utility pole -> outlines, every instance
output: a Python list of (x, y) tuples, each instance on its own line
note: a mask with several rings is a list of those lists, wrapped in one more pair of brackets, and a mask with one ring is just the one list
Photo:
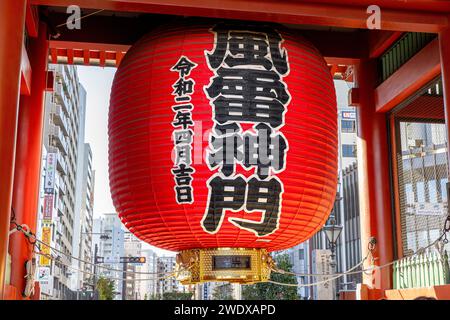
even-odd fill
[(123, 268), (122, 291), (122, 300), (126, 300), (126, 283), (127, 271), (127, 267), (128, 263), (126, 259), (123, 262)]
[(97, 295), (97, 264), (98, 256), (97, 258), (98, 252), (98, 245), (96, 242), (94, 252), (94, 267), (93, 284), (93, 298), (94, 300), (98, 298)]

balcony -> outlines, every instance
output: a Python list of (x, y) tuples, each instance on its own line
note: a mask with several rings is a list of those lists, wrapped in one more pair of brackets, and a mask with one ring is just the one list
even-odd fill
[(66, 195), (67, 193), (67, 188), (65, 183), (63, 179), (59, 179), (59, 181), (58, 186), (61, 194)]
[(57, 147), (64, 155), (67, 155), (68, 149), (66, 140), (62, 131), (58, 126), (53, 125), (50, 130), (50, 134), (52, 135), (53, 139), (53, 145)]
[(441, 254), (437, 252), (430, 252), (406, 258), (396, 262), (393, 266), (393, 289), (396, 290), (404, 289), (425, 288), (446, 285), (450, 283), (449, 259), (447, 253)]
[(63, 108), (65, 113), (69, 115), (71, 114), (71, 110), (72, 110), (70, 101), (68, 100), (64, 91), (63, 84), (61, 83), (56, 83), (56, 89), (55, 91), (57, 99), (59, 103), (62, 107)]
[(62, 216), (66, 214), (66, 208), (63, 201), (59, 200), (58, 201), (57, 207), (58, 211), (58, 216)]
[(66, 137), (69, 133), (68, 120), (63, 111), (61, 105), (57, 104), (52, 104), (51, 109), (51, 113), (53, 116), (53, 122), (61, 128)]
[(68, 169), (67, 164), (61, 152), (57, 152), (57, 157), (56, 155), (57, 161), (57, 170), (63, 175), (67, 175), (67, 173)]

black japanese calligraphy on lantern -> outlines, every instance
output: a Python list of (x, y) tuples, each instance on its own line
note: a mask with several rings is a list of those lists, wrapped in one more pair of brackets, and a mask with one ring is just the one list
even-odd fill
[(256, 134), (247, 131), (244, 135), (244, 157), (243, 166), (247, 168), (256, 168), (256, 173), (260, 179), (264, 179), (270, 176), (271, 172), (277, 173), (282, 171), (285, 169), (286, 157), (288, 146), (286, 139), (282, 133), (273, 133), (273, 130), (266, 124), (261, 123), (254, 126)]
[(215, 36), (215, 45), (212, 52), (207, 52), (207, 58), (211, 69), (217, 69), (225, 62), (229, 67), (244, 66), (263, 66), (266, 70), (270, 70), (274, 67), (280, 75), (288, 75), (289, 69), (286, 50), (282, 49), (281, 44), (283, 40), (280, 34), (274, 28), (257, 25), (254, 26), (247, 24), (239, 26), (233, 23), (224, 23), (215, 25), (211, 30)]
[(205, 231), (212, 234), (218, 232), (224, 219), (226, 210), (237, 211), (244, 209), (249, 212), (256, 211), (262, 211), (261, 216), (259, 221), (235, 218), (230, 218), (229, 221), (238, 227), (253, 232), (256, 236), (261, 237), (269, 235), (276, 231), (279, 226), (279, 218), (281, 202), (282, 187), (281, 183), (277, 177), (273, 177), (266, 181), (253, 177), (247, 180), (241, 175), (231, 178), (224, 178), (219, 175), (215, 175), (208, 181), (209, 197), (207, 210), (201, 223)]
[(282, 38), (274, 29), (246, 26), (241, 27), (224, 24), (216, 25), (211, 31), (215, 34), (215, 46), (211, 52), (206, 51), (206, 58), (208, 65), (215, 75), (205, 90), (213, 109), (213, 119), (216, 123), (221, 124), (232, 122), (245, 123), (268, 123), (274, 128), (281, 127), (284, 123), (284, 115), (291, 98), (282, 77), (289, 73), (289, 66), (286, 51), (281, 48)]
[(171, 71), (175, 71), (179, 72), (180, 77), (183, 78), (190, 75), (191, 70), (198, 66), (194, 63), (184, 56), (181, 56), (177, 63), (171, 68)]
[(171, 170), (174, 175), (174, 179), (176, 183), (175, 189), (176, 193), (176, 198), (178, 203), (193, 203), (193, 189), (191, 185), (192, 179), (193, 181), (192, 174), (194, 173), (194, 169), (190, 167), (183, 163), (182, 163), (176, 168)]
[(190, 126), (193, 126), (194, 124), (192, 119), (192, 115), (190, 111), (186, 111), (180, 110), (182, 111), (177, 111), (176, 115), (175, 115), (173, 123), (172, 123), (174, 127), (180, 126), (184, 129), (186, 129)]
[(210, 137), (210, 150), (207, 151), (207, 164), (211, 170), (218, 168), (223, 175), (228, 177), (235, 173), (236, 164), (240, 164), (247, 170), (256, 169), (255, 173), (262, 179), (268, 178), (271, 173), (277, 173), (285, 170), (286, 156), (288, 148), (286, 139), (282, 133), (275, 133), (268, 124), (260, 123), (254, 126), (255, 133), (248, 131), (243, 134), (240, 126), (234, 123), (227, 125), (216, 125)]
[(242, 134), (240, 126), (234, 123), (227, 125), (216, 125), (210, 137), (210, 150), (207, 150), (207, 163), (210, 169), (220, 168), (220, 170), (225, 176), (229, 176), (235, 173), (236, 162), (242, 162), (243, 158), (243, 153), (241, 149), (243, 142)]
[(192, 118), (192, 111), (195, 107), (191, 102), (191, 96), (194, 92), (195, 81), (191, 78), (187, 78), (191, 72), (197, 65), (184, 56), (181, 56), (177, 62), (170, 70), (178, 73), (179, 77), (176, 82), (172, 85), (175, 104), (171, 106), (174, 114), (172, 125), (175, 129), (172, 136), (174, 143), (174, 168), (172, 168), (172, 172), (175, 184), (174, 188), (177, 204), (187, 203), (191, 204), (194, 200), (192, 183), (193, 179), (192, 175), (196, 171), (192, 167), (192, 152), (193, 132), (190, 128), (195, 124)]
[[(247, 220), (229, 216), (228, 221), (237, 227), (252, 232), (259, 238), (272, 234), (278, 229), (281, 211), (282, 196), (284, 189), (283, 182), (275, 175), (285, 170), (287, 153), (289, 148), (288, 141), (280, 130), (284, 126), (285, 116), (291, 97), (283, 78), (289, 74), (289, 66), (287, 52), (282, 46), (283, 39), (277, 31), (269, 27), (223, 23), (217, 25), (210, 30), (215, 35), (215, 43), (212, 51), (205, 51), (206, 61), (213, 74), (208, 85), (203, 88), (210, 101), (214, 123), (214, 127), (210, 137), (206, 161), (211, 171), (218, 170), (207, 182), (209, 190), (208, 204), (201, 223), (204, 230), (212, 234), (218, 232), (227, 213), (244, 210), (253, 214)], [(247, 178), (241, 175), (236, 175), (236, 168), (238, 164), (247, 171), (251, 170), (251, 176)], [(253, 128), (243, 132), (242, 124), (253, 124)]]
[(285, 85), (278, 74), (272, 71), (247, 69), (219, 68), (212, 82), (206, 90), (209, 97), (214, 100), (213, 105), (214, 120), (220, 124), (228, 123), (233, 121), (247, 123), (257, 123), (261, 122), (270, 124), (274, 129), (283, 125), (285, 106), (289, 101), (290, 97), (286, 90)]

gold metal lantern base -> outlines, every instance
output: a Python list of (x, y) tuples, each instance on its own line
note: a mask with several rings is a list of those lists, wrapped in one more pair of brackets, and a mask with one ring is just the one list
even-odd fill
[(249, 284), (259, 282), (264, 282), (269, 279), (271, 270), (275, 263), (265, 249), (241, 248), (209, 248), (207, 249), (196, 249), (181, 251), (177, 256), (177, 279), (184, 285), (200, 283), (211, 281)]

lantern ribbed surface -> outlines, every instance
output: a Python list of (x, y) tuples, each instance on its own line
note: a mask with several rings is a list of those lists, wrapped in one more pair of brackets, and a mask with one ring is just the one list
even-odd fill
[[(260, 236), (231, 222), (233, 218), (260, 221), (263, 213), (257, 210), (225, 210), (222, 223), (216, 232), (207, 232), (202, 224), (208, 205), (208, 180), (220, 170), (211, 168), (206, 164), (207, 152), (210, 147), (209, 134), (214, 125), (213, 105), (206, 91), (215, 74), (207, 59), (207, 54), (217, 46), (213, 25), (200, 23), (169, 26), (153, 31), (135, 44), (126, 55), (116, 73), (111, 93), (109, 116), (109, 163), (110, 183), (112, 198), (120, 218), (127, 228), (139, 238), (159, 248), (176, 251), (200, 248), (265, 248), (270, 251), (285, 249), (296, 245), (308, 239), (323, 226), (333, 206), (336, 194), (338, 149), (336, 97), (332, 78), (326, 63), (317, 49), (299, 35), (274, 27), (283, 40), (279, 46), (287, 55), (289, 70), (281, 77), (291, 100), (285, 105), (284, 124), (276, 128), (275, 132), (282, 133), (288, 144), (284, 169), (269, 176), (275, 176), (283, 185), (277, 229), (271, 234)], [(181, 57), (185, 57), (196, 65), (185, 78), (194, 80), (194, 88), (189, 101), (194, 107), (191, 112), (194, 125), (189, 128), (194, 132), (192, 146), (192, 203), (177, 203), (173, 170), (174, 130), (174, 85), (180, 78), (180, 74), (171, 70)], [(238, 162), (233, 177), (240, 176), (247, 178), (255, 174), (255, 169), (244, 168)], [(242, 124), (243, 132), (253, 132), (252, 124)]]

